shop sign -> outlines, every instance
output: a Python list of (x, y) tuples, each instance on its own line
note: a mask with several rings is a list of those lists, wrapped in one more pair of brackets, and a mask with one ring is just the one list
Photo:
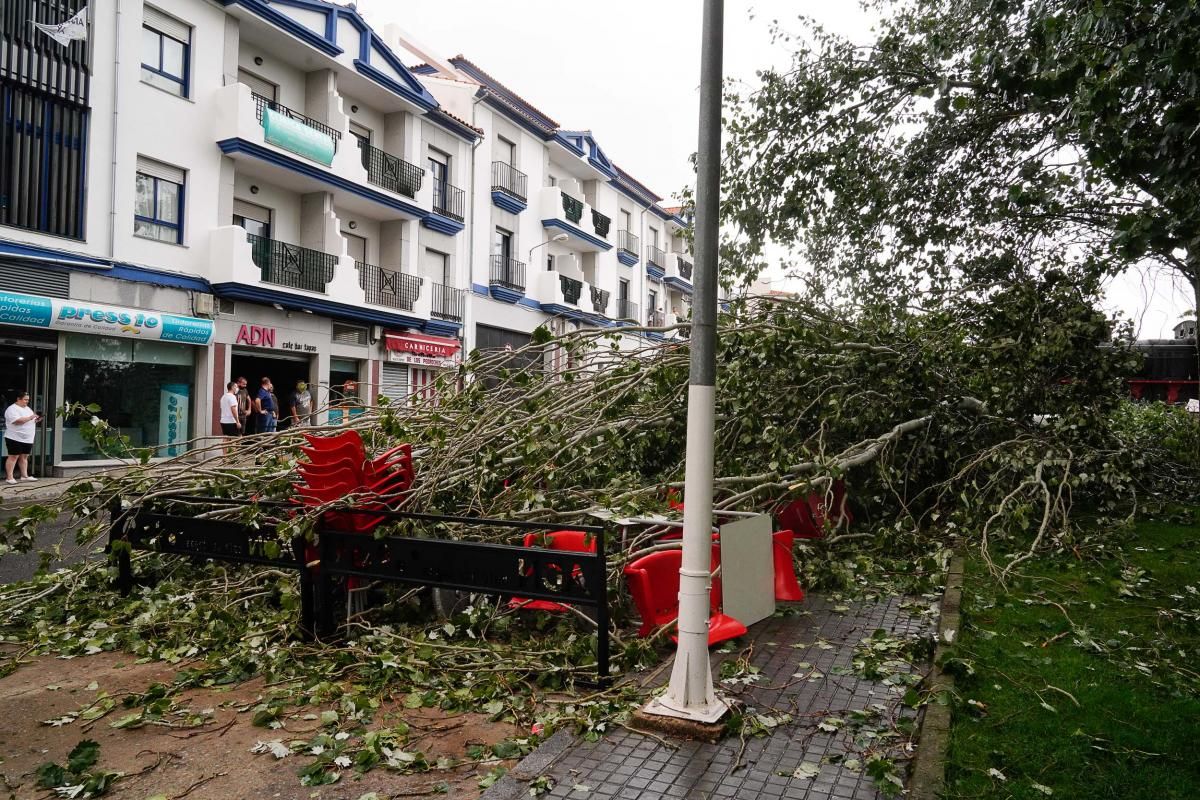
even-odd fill
[(101, 335), (177, 342), (196, 345), (208, 345), (213, 338), (214, 324), (211, 320), (69, 300), (6, 292), (0, 292), (0, 324), (7, 324)]
[(301, 122), (268, 108), (264, 112), (262, 121), (265, 141), (328, 166), (332, 165), (335, 149), (333, 137)]
[(388, 352), (388, 360), (394, 363), (404, 363), (420, 367), (443, 368), (452, 368), (460, 364), (460, 342), (455, 339), (414, 334), (396, 334), (388, 333), (385, 338), (385, 345)]
[(235, 344), (269, 348), (276, 348), (287, 351), (314, 353), (318, 352), (318, 346), (304, 342), (284, 341), (276, 345), (276, 329), (272, 327), (244, 324), (240, 328), (235, 338)]

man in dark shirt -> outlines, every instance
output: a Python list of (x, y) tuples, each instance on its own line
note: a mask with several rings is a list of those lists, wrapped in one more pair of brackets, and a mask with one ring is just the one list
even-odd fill
[(254, 405), (250, 393), (247, 387), (248, 383), (246, 377), (239, 377), (237, 381), (238, 415), (241, 426), (240, 431), (242, 436), (253, 434), (255, 431), (254, 422), (255, 424)]
[(259, 423), (257, 433), (275, 432), (278, 415), (277, 405), (274, 399), (272, 383), (270, 377), (262, 377), (261, 386), (255, 399), (255, 409), (258, 415)]

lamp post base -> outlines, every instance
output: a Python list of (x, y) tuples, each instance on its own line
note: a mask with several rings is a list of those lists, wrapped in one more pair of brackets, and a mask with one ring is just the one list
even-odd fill
[(652, 699), (642, 707), (641, 711), (648, 715), (666, 717), (697, 722), (703, 724), (716, 724), (729, 712), (729, 706), (723, 699), (714, 696), (711, 702), (701, 705), (691, 705), (685, 706), (674, 704), (668, 696), (664, 695)]

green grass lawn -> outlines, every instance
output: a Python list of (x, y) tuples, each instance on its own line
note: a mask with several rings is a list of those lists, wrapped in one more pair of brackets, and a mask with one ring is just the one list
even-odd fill
[(1194, 510), (1165, 521), (1141, 522), (1130, 535), (1103, 537), (1104, 548), (1080, 547), (1079, 551), (1026, 563), (1005, 592), (989, 575), (977, 553), (969, 553), (963, 600), (963, 627), (952, 655), (961, 660), (947, 769), (947, 798), (1107, 798), (1160, 800), (1200, 798), (1200, 515)]

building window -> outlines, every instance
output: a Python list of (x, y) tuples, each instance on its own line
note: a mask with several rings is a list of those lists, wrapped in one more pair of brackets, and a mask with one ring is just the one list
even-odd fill
[(191, 29), (183, 23), (151, 8), (144, 9), (144, 20), (142, 36), (142, 56), (141, 73), (142, 81), (161, 89), (183, 97), (188, 97), (189, 56)]
[(659, 246), (659, 230), (653, 227), (649, 227), (650, 245), (657, 249)]
[(175, 167), (139, 157), (136, 178), (135, 219), (134, 233), (138, 236), (176, 244), (183, 242), (184, 172)]
[(648, 311), (652, 313), (658, 310), (657, 295), (656, 291), (650, 290), (648, 293)]
[(350, 133), (357, 141), (359, 147), (370, 146), (372, 141), (372, 132), (367, 128), (355, 122), (350, 122)]
[(630, 283), (628, 279), (619, 279), (618, 288), (618, 299), (626, 302), (629, 298), (629, 291)]
[(632, 232), (632, 221), (631, 214), (628, 210), (620, 209), (621, 222), (621, 226), (620, 230), (624, 230), (628, 232)]
[(239, 83), (246, 85), (250, 88), (253, 94), (260, 96), (271, 102), (277, 101), (278, 86), (258, 76), (239, 68), (237, 74)]
[(367, 254), (368, 246), (366, 238), (343, 231), (341, 233), (345, 240), (347, 245), (347, 254), (357, 262), (366, 263), (368, 262)]
[[(105, 420), (129, 440), (132, 448), (153, 448), (152, 457), (178, 456), (187, 451), (194, 393), (195, 349), (190, 346), (158, 341), (148, 341), (77, 334), (66, 334), (64, 396), (69, 403), (98, 404)], [(67, 418), (64, 422), (62, 450), (64, 460), (92, 460), (110, 458), (128, 454), (97, 452), (79, 433), (77, 420)]]
[(453, 286), (453, 281), (450, 272), (450, 263), (448, 254), (431, 249), (425, 248), (422, 269), (423, 276), (433, 283), (439, 283), (444, 286)]
[(271, 239), (271, 210), (267, 208), (243, 201), (235, 199), (232, 224), (242, 227), (250, 234), (266, 239)]
[(513, 233), (497, 226), (495, 230), (493, 242), (493, 255), (501, 256), (506, 261), (512, 258), (513, 248)]
[(507, 164), (514, 167), (516, 166), (516, 144), (502, 137), (498, 137), (497, 146), (497, 150), (498, 160), (502, 161)]

